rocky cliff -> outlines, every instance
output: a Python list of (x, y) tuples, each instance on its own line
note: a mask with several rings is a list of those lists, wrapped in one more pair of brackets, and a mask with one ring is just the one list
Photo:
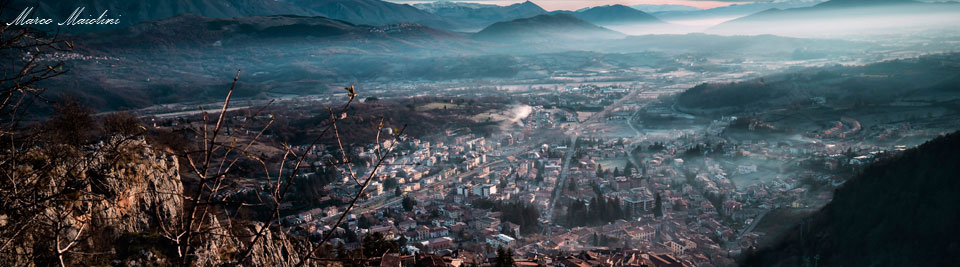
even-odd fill
[[(182, 238), (177, 238), (185, 210), (184, 185), (179, 172), (178, 158), (152, 147), (142, 138), (115, 138), (80, 148), (63, 145), (38, 146), (19, 157), (11, 170), (5, 171), (5, 177), (19, 179), (4, 186), (11, 191), (0, 198), (0, 235), (2, 243), (0, 265), (87, 265), (176, 265), (181, 263)], [(251, 243), (253, 233), (264, 224), (230, 220), (222, 214), (211, 213), (202, 226), (204, 233), (197, 236), (186, 261), (192, 265), (207, 266), (233, 262), (238, 251)], [(258, 266), (286, 266), (296, 262), (300, 254), (294, 244), (286, 236), (273, 234), (268, 230), (267, 235), (254, 246), (246, 264)]]

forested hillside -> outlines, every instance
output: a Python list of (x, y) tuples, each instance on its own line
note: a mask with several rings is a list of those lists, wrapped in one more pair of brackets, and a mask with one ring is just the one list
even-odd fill
[(773, 247), (760, 250), (754, 255), (748, 255), (744, 265), (750, 266), (800, 266), (807, 263), (822, 266), (951, 266), (960, 260), (960, 228), (956, 227), (960, 221), (960, 211), (955, 207), (960, 201), (960, 155), (960, 131), (930, 141), (916, 148), (908, 150), (897, 156), (871, 165), (836, 191), (834, 200), (820, 211), (796, 226)]

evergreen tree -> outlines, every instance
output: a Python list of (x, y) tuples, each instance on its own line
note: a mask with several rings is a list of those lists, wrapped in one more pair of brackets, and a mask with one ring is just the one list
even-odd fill
[(383, 186), (385, 189), (389, 189), (393, 188), (398, 187), (398, 183), (397, 179), (393, 178), (386, 178), (383, 182)]
[(495, 267), (511, 267), (514, 265), (513, 254), (512, 250), (503, 248), (498, 246), (497, 251), (497, 255), (495, 261)]
[(584, 200), (576, 200), (567, 207), (567, 211), (564, 218), (567, 226), (573, 227), (578, 226), (595, 225), (609, 223), (619, 219), (623, 219), (630, 218), (629, 211), (623, 209), (619, 202), (619, 198), (610, 198), (599, 196), (590, 199), (589, 207)]
[(655, 217), (657, 217), (658, 218), (663, 216), (662, 205), (661, 195), (658, 192), (655, 197), (655, 204), (653, 212), (654, 212)]
[(407, 249), (406, 248), (408, 241), (406, 237), (402, 235), (400, 235), (400, 238), (399, 238), (397, 243), (399, 247), (401, 256), (402, 255), (407, 255), (408, 253)]
[(414, 206), (415, 202), (413, 199), (408, 196), (406, 197), (404, 197), (401, 204), (405, 211), (412, 211)]
[(501, 221), (516, 223), (520, 228), (520, 232), (523, 234), (535, 233), (540, 231), (539, 218), (540, 213), (534, 205), (518, 202), (510, 202), (506, 203), (499, 203), (494, 209), (501, 212)]
[(336, 255), (337, 253), (337, 258), (340, 259), (344, 259), (348, 257), (348, 250), (342, 242), (338, 242), (336, 247), (335, 250)]
[(374, 233), (365, 237), (362, 242), (363, 254), (367, 258), (380, 256), (388, 252), (399, 252), (399, 244), (395, 241), (391, 240), (387, 240), (381, 233)]

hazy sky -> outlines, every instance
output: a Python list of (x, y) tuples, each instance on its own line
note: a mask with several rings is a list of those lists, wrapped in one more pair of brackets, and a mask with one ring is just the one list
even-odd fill
[[(740, 3), (745, 3), (754, 2), (749, 0), (744, 1), (732, 0), (734, 1), (694, 0), (531, 0), (548, 11), (559, 10), (576, 10), (586, 7), (617, 4), (629, 5), (652, 4), (669, 4), (686, 5), (706, 9)], [(506, 5), (522, 2), (526, 0), (466, 0), (462, 1), (456, 0), (451, 0), (457, 2), (468, 2)], [(433, 2), (435, 1), (407, 0), (387, 0), (387, 1), (399, 3), (416, 3)]]

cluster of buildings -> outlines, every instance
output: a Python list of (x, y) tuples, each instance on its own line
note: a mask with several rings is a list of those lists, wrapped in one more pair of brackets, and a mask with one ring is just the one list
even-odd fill
[[(378, 234), (403, 244), (403, 253), (370, 260), (382, 266), (427, 261), (440, 266), (489, 266), (497, 247), (513, 249), (517, 265), (582, 266), (734, 266), (734, 257), (755, 246), (766, 233), (754, 230), (760, 219), (772, 209), (817, 207), (831, 198), (829, 189), (843, 183), (843, 178), (828, 171), (863, 164), (881, 157), (878, 147), (850, 147), (838, 142), (769, 142), (763, 139), (732, 140), (718, 137), (730, 120), (716, 121), (697, 133), (680, 131), (668, 136), (648, 136), (644, 141), (584, 139), (574, 143), (567, 137), (551, 138), (540, 133), (563, 128), (580, 115), (555, 107), (536, 106), (510, 130), (487, 135), (472, 134), (467, 130), (449, 130), (422, 140), (410, 138), (350, 149), (352, 169), (362, 183), (377, 162), (377, 148), (394, 148), (395, 156), (387, 159), (362, 193), (362, 198), (343, 224), (332, 229), (332, 223), (347, 207), (348, 199), (360, 190), (345, 168), (338, 169), (337, 180), (323, 186), (321, 202), (330, 204), (298, 210), (293, 203), (282, 203), (283, 221), (305, 235), (317, 237), (332, 232), (335, 237), (330, 242), (358, 248), (364, 236)], [(561, 220), (570, 203), (584, 203), (589, 207), (596, 200), (615, 201), (622, 218), (591, 225), (569, 226)], [(340, 159), (323, 146), (293, 148), (299, 152), (311, 150), (320, 155), (315, 165)], [(534, 208), (539, 214), (504, 214), (501, 207), (505, 202)], [(567, 93), (620, 94), (616, 87), (569, 88)], [(630, 116), (637, 107), (607, 114), (607, 120)], [(761, 176), (765, 178), (751, 183), (736, 182), (744, 177)], [(613, 161), (628, 163), (614, 168), (600, 167)], [(519, 218), (526, 216), (537, 218), (536, 227)], [(560, 103), (564, 105), (601, 104), (586, 101)], [(311, 179), (318, 173), (307, 173), (301, 179)], [(694, 151), (691, 147), (708, 144)], [(824, 169), (810, 168), (811, 163)], [(772, 167), (767, 162), (782, 163)], [(810, 185), (823, 185), (819, 190)]]
[[(379, 233), (389, 240), (404, 240), (404, 252), (415, 254), (449, 255), (459, 250), (482, 252), (493, 252), (499, 247), (516, 248), (529, 231), (522, 229), (518, 221), (504, 220), (504, 215), (493, 206), (503, 203), (522, 203), (544, 213), (548, 208), (566, 147), (545, 145), (535, 140), (543, 137), (531, 134), (541, 127), (559, 127), (556, 111), (537, 108), (523, 120), (523, 129), (517, 132), (507, 132), (484, 136), (458, 131), (447, 131), (426, 141), (413, 138), (398, 141), (383, 141), (378, 147), (382, 149), (395, 147), (394, 157), (387, 159), (364, 190), (362, 199), (340, 227), (332, 228), (333, 223), (347, 207), (348, 199), (360, 190), (345, 167), (337, 170), (337, 179), (322, 188), (323, 199), (340, 199), (326, 206), (297, 211), (296, 205), (281, 202), (281, 210), (291, 213), (280, 220), (304, 235), (317, 237), (330, 232), (335, 233), (331, 243), (341, 243), (348, 247), (358, 247), (364, 236)], [(352, 148), (352, 169), (360, 179), (364, 179), (377, 161), (377, 144)], [(339, 157), (323, 146), (305, 147), (294, 147), (298, 152), (311, 151), (320, 155), (314, 163), (318, 165), (328, 161), (337, 162)], [(300, 179), (310, 179), (321, 174), (307, 172)]]
[[(535, 255), (527, 257), (514, 257), (514, 265), (519, 267), (528, 266), (592, 267), (599, 266), (638, 266), (661, 267), (677, 267), (686, 266), (679, 259), (667, 254), (656, 254), (639, 250), (616, 250), (597, 249), (579, 252), (568, 255)], [(404, 266), (436, 266), (449, 267), (472, 266), (496, 266), (496, 254), (475, 253), (468, 251), (459, 250), (445, 255), (441, 255), (429, 253), (421, 254), (402, 255), (397, 253), (392, 253), (368, 259), (367, 266), (397, 267)]]

